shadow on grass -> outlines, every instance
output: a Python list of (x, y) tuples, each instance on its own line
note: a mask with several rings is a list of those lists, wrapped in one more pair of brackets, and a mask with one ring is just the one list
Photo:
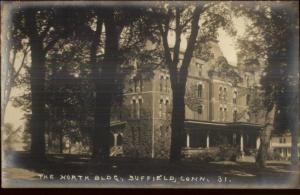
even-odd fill
[(29, 153), (25, 152), (15, 152), (7, 156), (9, 161), (6, 167), (13, 169), (20, 168), (25, 170), (24, 174), (33, 175), (30, 173), (25, 171), (30, 171), (38, 174), (51, 175), (49, 174), (60, 175), (81, 175), (94, 177), (96, 175), (117, 175), (125, 178), (131, 175), (139, 176), (143, 175), (150, 176), (155, 176), (159, 175), (179, 177), (184, 176), (195, 177), (199, 176), (206, 177), (217, 177), (221, 176), (235, 179), (235, 184), (250, 184), (248, 183), (259, 184), (266, 182), (275, 182), (281, 184), (288, 184), (288, 179), (292, 174), (296, 174), (291, 169), (289, 165), (285, 163), (271, 163), (265, 168), (257, 168), (254, 162), (231, 162), (227, 161), (221, 162), (208, 162), (187, 160), (183, 160), (179, 163), (171, 164), (165, 159), (134, 159), (122, 157), (116, 157), (112, 158), (107, 162), (94, 162), (89, 155), (59, 154), (48, 154), (45, 161), (39, 162), (31, 159)]

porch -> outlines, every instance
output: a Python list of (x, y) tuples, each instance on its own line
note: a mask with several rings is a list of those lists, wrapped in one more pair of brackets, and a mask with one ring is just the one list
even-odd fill
[(238, 149), (242, 159), (246, 155), (251, 155), (255, 150), (259, 148), (260, 144), (259, 132), (262, 127), (261, 125), (241, 122), (228, 123), (197, 121), (187, 120), (189, 121), (185, 121), (185, 125), (186, 139), (184, 151), (195, 154), (209, 151), (222, 145), (231, 146)]

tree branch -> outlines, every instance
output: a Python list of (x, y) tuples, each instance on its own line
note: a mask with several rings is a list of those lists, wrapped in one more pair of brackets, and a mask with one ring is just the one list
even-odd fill
[(50, 50), (50, 49), (54, 47), (54, 46), (61, 37), (61, 35), (64, 33), (60, 33), (60, 35), (58, 35), (49, 42), (48, 45), (45, 46), (43, 50), (45, 53)]
[(193, 52), (195, 48), (195, 43), (198, 35), (199, 27), (198, 23), (199, 23), (200, 14), (202, 10), (201, 7), (196, 7), (193, 14), (193, 17), (191, 29), (191, 34), (188, 41), (187, 48), (185, 52), (184, 57), (181, 68), (180, 69), (180, 81), (181, 83), (185, 83), (187, 78), (186, 79), (188, 71), (187, 70), (191, 61), (192, 55), (193, 57)]
[(12, 82), (16, 81), (15, 80), (18, 76), (21, 70), (24, 66), (25, 64), (25, 60), (29, 51), (28, 49), (29, 47), (28, 45), (24, 50), (24, 54), (22, 59), (20, 67), (18, 69), (12, 77)]
[(175, 32), (175, 42), (173, 58), (173, 66), (176, 66), (177, 67), (179, 60), (180, 47), (181, 41), (181, 33), (182, 33), (180, 25), (180, 14), (181, 12), (179, 7), (176, 7), (176, 14), (175, 18), (176, 22), (175, 20), (176, 25)]

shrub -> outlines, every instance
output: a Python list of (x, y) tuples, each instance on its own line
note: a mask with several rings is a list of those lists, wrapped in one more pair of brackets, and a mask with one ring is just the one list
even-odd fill
[(222, 145), (218, 147), (220, 148), (220, 150), (219, 154), (218, 154), (220, 158), (220, 160), (232, 161), (236, 161), (238, 156), (239, 156), (240, 153), (237, 147), (235, 147), (228, 145)]

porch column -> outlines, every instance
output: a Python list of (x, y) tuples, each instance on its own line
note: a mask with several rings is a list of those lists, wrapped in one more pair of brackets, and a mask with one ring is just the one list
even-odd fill
[(258, 150), (260, 146), (261, 140), (260, 141), (260, 136), (258, 136), (256, 140), (256, 149)]
[(207, 132), (206, 143), (206, 148), (209, 148), (209, 140), (210, 142), (209, 132)]
[(190, 134), (188, 132), (186, 135), (186, 147), (189, 148), (190, 146)]
[(240, 139), (240, 151), (243, 159), (244, 155), (244, 139), (243, 132), (241, 132)]
[(114, 133), (114, 146), (117, 146), (117, 138), (118, 134)]

